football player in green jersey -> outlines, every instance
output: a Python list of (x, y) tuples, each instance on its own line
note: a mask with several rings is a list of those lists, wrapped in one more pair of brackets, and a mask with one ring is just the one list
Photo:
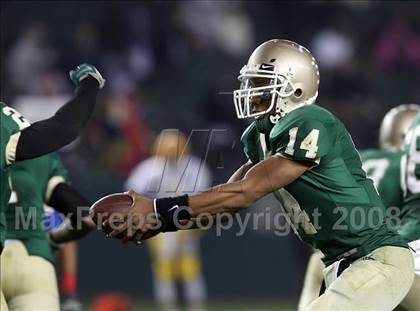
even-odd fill
[[(75, 97), (57, 111), (54, 116), (48, 119), (31, 124), (14, 109), (8, 106), (4, 103), (0, 101), (0, 174), (0, 254), (3, 248), (3, 243), (5, 236), (5, 229), (4, 210), (10, 197), (9, 178), (8, 167), (17, 161), (21, 161), (41, 156), (49, 153), (58, 149), (74, 140), (80, 133), (86, 124), (93, 111), (98, 90), (104, 86), (105, 80), (94, 66), (87, 64), (82, 64), (70, 72), (70, 78), (77, 87)], [(1, 282), (0, 285), (0, 302), (2, 310), (8, 310), (1, 292)]]
[[(67, 173), (57, 154), (49, 154), (38, 158), (15, 163), (10, 169), (12, 194), (5, 213), (6, 217), (7, 230), (4, 250), (1, 259), (2, 272), (1, 276), (2, 288), (9, 310), (33, 310), (35, 305), (40, 310), (51, 311), (60, 309), (57, 285), (52, 256), (51, 245), (58, 247), (60, 243), (82, 237), (95, 227), (88, 214), (87, 207), (91, 204), (68, 184)], [(59, 228), (53, 230), (48, 233), (43, 223), (44, 217), (44, 204), (52, 207), (61, 213), (69, 217)]]
[[(372, 179), (387, 210), (388, 215), (394, 219), (394, 226), (397, 226), (400, 222), (401, 209), (403, 205), (404, 191), (405, 187), (404, 174), (406, 159), (402, 150), (405, 134), (416, 115), (420, 111), (420, 107), (416, 105), (401, 105), (390, 110), (385, 116), (381, 124), (379, 135), (379, 150), (372, 149), (361, 152), (362, 166), (366, 172), (368, 177)], [(314, 252), (309, 260), (305, 276), (304, 284), (299, 303), (298, 310), (303, 310), (314, 300), (319, 296), (322, 287), (323, 275), (323, 270), (325, 266), (321, 260), (322, 256), (319, 252)], [(420, 310), (420, 293), (417, 288), (420, 277), (416, 276), (412, 287), (409, 293), (400, 305), (407, 310), (412, 311)], [(404, 236), (404, 232), (400, 233)], [(417, 295), (413, 294), (417, 291)]]
[(401, 221), (399, 228), (400, 234), (404, 236), (409, 243), (410, 247), (415, 251), (414, 259), (415, 263), (415, 280), (413, 286), (405, 300), (411, 302), (409, 310), (420, 310), (420, 169), (419, 171), (420, 157), (420, 113), (418, 113), (410, 127), (405, 138), (404, 148), (406, 159), (404, 167), (404, 179), (405, 183), (404, 194), (404, 202), (400, 217)]
[[(318, 94), (319, 72), (316, 60), (306, 48), (294, 42), (276, 39), (265, 42), (253, 52), (247, 64), (240, 73), (241, 88), (234, 92), (234, 102), (238, 118), (254, 117), (255, 121), (246, 129), (241, 139), (249, 161), (236, 172), (226, 184), (219, 185), (200, 194), (150, 200), (133, 192), (129, 192), (135, 203), (125, 214), (127, 221), (116, 227), (105, 220), (104, 231), (124, 241), (138, 241), (152, 234), (147, 231), (159, 225), (161, 232), (179, 229), (176, 224), (179, 220), (186, 221), (203, 213), (214, 215), (246, 208), (268, 193), (273, 193), (282, 204), (297, 234), (305, 241), (324, 254), (323, 260), (328, 267), (325, 293), (315, 300), (306, 310), (391, 310), (397, 306), (408, 292), (413, 281), (413, 258), (404, 239), (386, 224), (385, 208), (373, 184), (362, 169), (360, 157), (346, 128), (332, 113), (314, 104)], [(362, 221), (360, 217), (355, 217), (356, 213), (365, 215), (370, 221)]]
[(10, 193), (7, 168), (15, 162), (37, 157), (57, 150), (77, 138), (77, 137), (86, 124), (93, 111), (98, 90), (104, 86), (105, 81), (95, 67), (88, 64), (82, 64), (70, 72), (70, 78), (76, 86), (76, 96), (57, 111), (55, 115), (48, 119), (31, 124), (14, 109), (8, 106), (4, 103), (0, 101), (0, 124), (1, 128), (0, 151), (1, 192), (0, 201), (0, 253), (3, 245), (4, 235), (4, 221), (3, 211), (10, 197)]

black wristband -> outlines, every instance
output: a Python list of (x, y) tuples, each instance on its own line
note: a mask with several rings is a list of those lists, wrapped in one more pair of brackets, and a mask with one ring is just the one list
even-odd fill
[(189, 204), (188, 199), (189, 198), (187, 194), (181, 196), (175, 197), (171, 197), (156, 199), (154, 201), (154, 209), (157, 219), (162, 223), (161, 230), (163, 232), (172, 232), (178, 230), (177, 223), (178, 225), (180, 220), (189, 220), (191, 217), (190, 212), (188, 209)]

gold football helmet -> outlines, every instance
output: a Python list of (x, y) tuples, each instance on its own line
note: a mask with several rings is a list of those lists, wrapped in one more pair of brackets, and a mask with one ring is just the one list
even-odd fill
[(401, 105), (393, 108), (387, 113), (383, 119), (380, 127), (379, 140), (379, 144), (381, 149), (388, 150), (399, 150), (402, 148), (404, 141), (404, 136), (414, 118), (419, 111), (420, 113), (420, 106), (413, 104), (409, 104), (407, 105)]
[[(292, 41), (278, 39), (274, 39), (265, 42), (256, 48), (250, 57), (247, 64), (241, 70), (238, 78), (241, 83), (240, 89), (234, 91), (234, 102), (237, 115), (239, 119), (251, 117), (257, 117), (270, 113), (270, 122), (275, 123), (282, 117), (289, 112), (303, 105), (313, 104), (318, 94), (319, 82), (320, 77), (317, 62), (310, 52), (304, 47)], [(253, 104), (256, 98), (265, 101), (264, 107), (255, 111)]]

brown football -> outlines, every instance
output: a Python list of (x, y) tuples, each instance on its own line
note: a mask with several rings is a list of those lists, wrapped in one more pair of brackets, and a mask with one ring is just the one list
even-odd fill
[(133, 204), (133, 199), (129, 194), (125, 193), (114, 193), (116, 194), (111, 194), (104, 197), (95, 202), (90, 208), (89, 212), (91, 217), (96, 224), (101, 224), (108, 219), (116, 225), (119, 223), (123, 222), (123, 215)]

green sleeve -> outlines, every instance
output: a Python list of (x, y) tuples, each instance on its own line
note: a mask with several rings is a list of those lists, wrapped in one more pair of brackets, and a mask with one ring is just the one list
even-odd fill
[(307, 119), (299, 122), (294, 122), (286, 126), (277, 126), (278, 124), (274, 127), (270, 134), (270, 141), (272, 154), (279, 154), (284, 157), (296, 161), (308, 163), (311, 165), (318, 165), (323, 157), (327, 155), (331, 147), (331, 144), (329, 136), (325, 127), (320, 121)]
[(50, 178), (52, 178), (56, 176), (60, 176), (63, 177), (66, 182), (69, 182), (68, 176), (68, 172), (66, 168), (64, 166), (58, 154), (54, 153), (50, 155), (51, 157), (50, 176)]
[(52, 153), (48, 155), (49, 159), (49, 168), (48, 181), (45, 188), (45, 201), (48, 205), (48, 203), (55, 188), (55, 187), (61, 183), (69, 183), (68, 173), (61, 161), (59, 157), (56, 153)]
[(243, 145), (243, 149), (246, 156), (251, 162), (255, 164), (259, 162), (259, 157), (260, 157), (258, 145), (259, 139), (259, 134), (257, 130), (256, 131), (255, 123), (252, 123), (251, 125), (246, 128), (241, 137), (241, 141)]

